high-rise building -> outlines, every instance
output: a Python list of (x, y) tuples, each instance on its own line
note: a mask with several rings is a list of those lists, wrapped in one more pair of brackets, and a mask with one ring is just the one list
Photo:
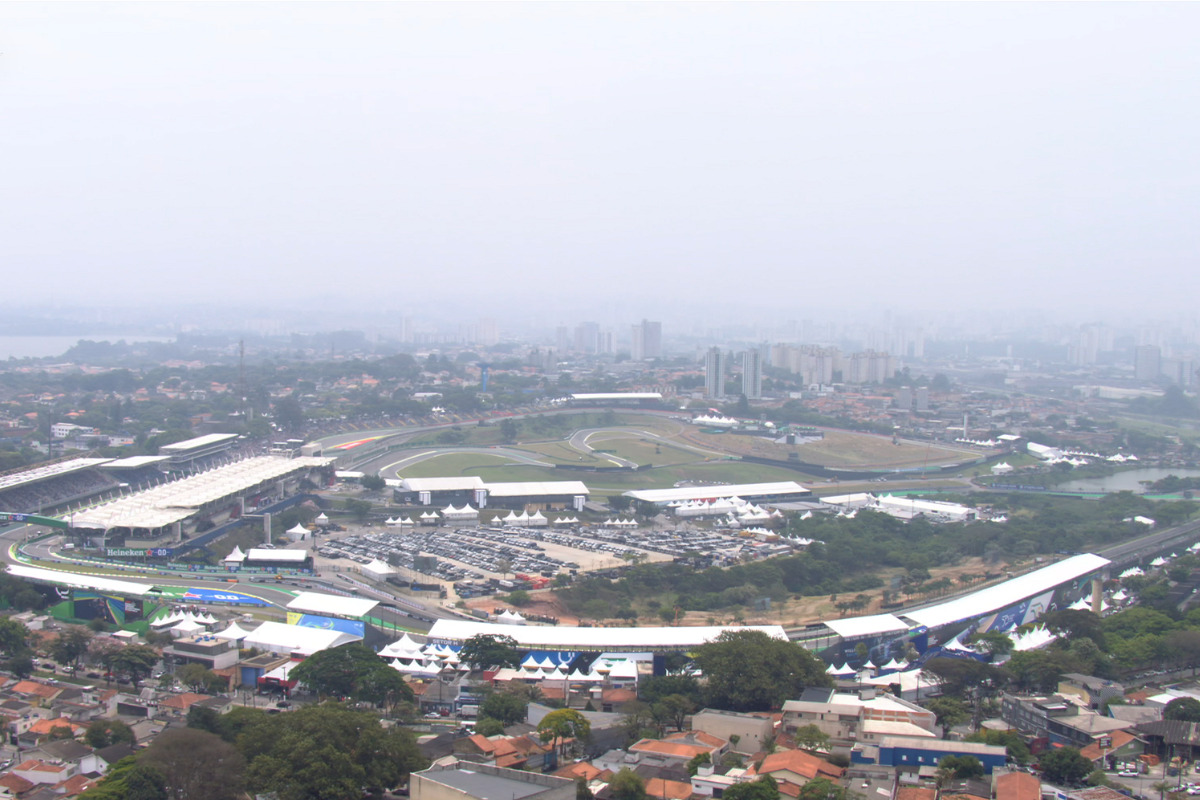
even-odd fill
[(756, 349), (751, 349), (743, 352), (741, 356), (742, 366), (742, 394), (748, 399), (762, 399), (762, 357), (760, 351)]
[(493, 346), (499, 343), (499, 336), (497, 323), (494, 318), (481, 318), (476, 327), (475, 343), (484, 346)]
[(571, 350), (571, 341), (569, 329), (565, 326), (558, 326), (556, 329), (555, 347), (560, 356), (567, 353)]
[(575, 329), (575, 351), (580, 353), (591, 354), (597, 353), (599, 348), (599, 343), (600, 329), (598, 323), (594, 322), (582, 322)]
[(641, 361), (662, 358), (662, 341), (661, 322), (644, 320), (640, 323), (633, 325), (631, 330), (632, 340), (631, 356), (634, 361)]
[(725, 398), (725, 380), (727, 355), (718, 347), (713, 347), (707, 353), (705, 359), (705, 389), (706, 397), (716, 399)]
[(1154, 381), (1160, 377), (1162, 370), (1161, 348), (1156, 345), (1142, 345), (1135, 348), (1134, 355), (1135, 379), (1145, 381)]

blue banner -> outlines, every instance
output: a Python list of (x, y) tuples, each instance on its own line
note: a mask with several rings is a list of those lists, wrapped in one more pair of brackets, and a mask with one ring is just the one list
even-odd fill
[(200, 588), (188, 588), (181, 594), (174, 597), (180, 601), (196, 603), (230, 603), (247, 605), (268, 606), (272, 604), (259, 598), (237, 592)]
[(365, 625), (363, 621), (334, 618), (315, 615), (301, 614), (294, 612), (287, 612), (287, 622), (296, 626), (340, 631), (361, 637), (365, 637)]

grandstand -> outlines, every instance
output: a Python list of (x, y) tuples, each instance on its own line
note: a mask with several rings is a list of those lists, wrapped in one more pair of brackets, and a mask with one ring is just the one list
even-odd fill
[(178, 471), (194, 471), (210, 463), (212, 459), (229, 453), (239, 438), (237, 434), (227, 433), (225, 434), (210, 434), (159, 447), (159, 454), (168, 457), (169, 468)]
[(112, 460), (104, 458), (68, 457), (29, 468), (15, 470), (0, 476), (0, 511), (35, 514), (50, 512), (69, 504), (90, 499), (105, 492), (118, 490), (120, 482), (97, 469)]
[(242, 515), (246, 498), (258, 494), (286, 495), (294, 492), (300, 482), (311, 470), (327, 466), (333, 460), (325, 458), (284, 458), (273, 456), (261, 456), (240, 461), (124, 496), (111, 502), (71, 515), (71, 527), (104, 531), (106, 538), (112, 532), (141, 540), (182, 539), (184, 534), (196, 532), (196, 526), (206, 522), (213, 524)]

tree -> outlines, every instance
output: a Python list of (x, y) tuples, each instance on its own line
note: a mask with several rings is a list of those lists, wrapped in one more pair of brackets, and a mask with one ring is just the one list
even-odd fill
[(343, 502), (343, 509), (352, 516), (357, 522), (361, 523), (365, 521), (373, 508), (372, 504), (368, 501), (355, 498), (346, 498)]
[(365, 645), (355, 643), (314, 653), (294, 669), (290, 676), (322, 696), (331, 696), (390, 706), (400, 701), (411, 702), (415, 699), (412, 691), (401, 675)]
[(460, 660), (475, 669), (483, 669), (491, 667), (520, 667), (520, 654), (516, 647), (517, 641), (509, 636), (489, 634), (478, 634), (466, 640), (459, 652)]
[(725, 631), (712, 642), (697, 647), (694, 660), (707, 679), (705, 693), (707, 704), (716, 708), (738, 711), (766, 711), (780, 707), (785, 700), (799, 696), (806, 686), (827, 686), (831, 684), (820, 662), (802, 647), (786, 640), (775, 639), (760, 631)]
[(1170, 701), (1164, 708), (1163, 715), (1163, 720), (1178, 720), (1188, 722), (1200, 722), (1200, 700), (1190, 697), (1179, 697)]
[[(725, 790), (721, 797), (733, 800), (779, 800), (780, 794), (776, 781), (769, 775), (765, 775), (753, 781), (735, 784)], [(815, 783), (834, 784), (826, 779), (817, 779), (806, 784), (805, 788)], [(830, 795), (822, 794), (817, 796), (814, 792), (813, 797), (823, 800)], [(826, 788), (822, 786), (816, 789)]]
[(241, 756), (234, 747), (213, 734), (190, 728), (167, 730), (159, 736), (138, 756), (139, 763), (153, 766), (161, 772), (169, 797), (179, 800), (233, 800), (240, 795), (243, 779), (244, 763)]
[(623, 767), (610, 781), (608, 787), (610, 797), (614, 800), (646, 800), (647, 796), (644, 781), (639, 775), (627, 767)]
[(179, 668), (176, 672), (176, 676), (180, 683), (197, 693), (211, 692), (214, 688), (219, 689), (224, 684), (224, 680), (202, 665), (195, 663), (188, 663)]
[(1081, 755), (1078, 749), (1071, 747), (1063, 747), (1043, 753), (1039, 760), (1043, 775), (1048, 782), (1062, 784), (1074, 784), (1083, 781), (1092, 770), (1093, 765), (1087, 758)]
[(491, 736), (504, 734), (505, 726), (500, 720), (485, 716), (481, 716), (476, 721), (474, 728), (476, 733), (483, 736)]
[(703, 752), (698, 754), (688, 761), (686, 766), (689, 776), (695, 776), (698, 772), (701, 766), (711, 765), (712, 761), (709, 752)]
[(994, 657), (1006, 655), (1012, 652), (1013, 646), (1012, 639), (1007, 635), (998, 631), (988, 631), (974, 635), (971, 642), (977, 649)]
[(88, 629), (82, 626), (69, 626), (58, 635), (50, 648), (50, 653), (54, 660), (60, 664), (70, 667), (73, 676), (75, 675), (83, 658), (87, 654), (92, 635)]
[(386, 480), (378, 475), (364, 475), (361, 480), (361, 484), (363, 488), (369, 491), (378, 491), (383, 490), (386, 486)]
[(410, 772), (424, 768), (427, 764), (417, 747), (415, 738), (410, 731), (395, 726), (384, 731), (376, 714), (349, 710), (337, 704), (325, 703), (289, 713), (269, 716), (260, 712), (244, 715), (238, 722), (239, 731), (229, 730), (248, 764), (246, 772), (248, 789), (259, 794), (274, 792), (280, 800), (322, 800), (360, 796), (365, 792), (379, 793), (398, 785)]
[(525, 700), (511, 693), (501, 691), (490, 694), (479, 707), (479, 714), (495, 719), (506, 725), (518, 724), (525, 721), (527, 716), (528, 704)]
[(576, 792), (575, 796), (576, 800), (594, 800), (594, 795), (589, 788), (587, 780), (581, 776), (576, 778)]
[(555, 742), (561, 754), (565, 754), (567, 750), (568, 740), (572, 740), (576, 743), (583, 743), (590, 739), (591, 733), (591, 726), (589, 721), (579, 712), (572, 709), (558, 709), (547, 714), (538, 724), (536, 729), (542, 742)]
[(683, 729), (686, 716), (696, 710), (696, 705), (687, 697), (678, 693), (666, 696), (651, 705), (651, 714), (661, 727), (669, 726), (679, 730)]
[(948, 739), (950, 729), (971, 719), (971, 712), (963, 701), (949, 696), (930, 699), (925, 705), (927, 709), (935, 714), (943, 732), (943, 739)]
[(985, 773), (983, 764), (974, 756), (967, 755), (959, 756), (949, 755), (942, 758), (938, 763), (939, 772), (956, 779), (968, 779), (982, 777)]
[(84, 741), (93, 748), (99, 749), (119, 743), (135, 744), (135, 737), (131, 728), (119, 719), (101, 718), (91, 722), (85, 732)]
[(0, 666), (16, 674), (20, 677), (27, 677), (33, 672), (32, 651), (29, 645), (29, 630), (21, 623), (6, 617), (0, 619), (0, 651), (5, 657), (4, 662)]
[(809, 751), (827, 751), (831, 742), (831, 738), (813, 723), (797, 728), (792, 737), (798, 748)]
[(170, 800), (162, 773), (155, 767), (147, 764), (139, 763), (136, 757), (131, 755), (113, 764), (98, 784), (83, 795), (86, 800)]
[(123, 646), (113, 654), (111, 663), (113, 671), (128, 675), (130, 682), (136, 684), (151, 673), (159, 658), (158, 652), (153, 648), (146, 645), (135, 645)]
[(638, 689), (639, 697), (646, 702), (651, 704), (660, 700), (669, 695), (681, 695), (688, 698), (694, 703), (699, 704), (703, 698), (703, 692), (696, 678), (690, 675), (663, 675), (648, 677), (638, 683)]

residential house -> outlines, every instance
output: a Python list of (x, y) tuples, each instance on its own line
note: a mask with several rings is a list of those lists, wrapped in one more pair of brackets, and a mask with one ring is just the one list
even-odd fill
[[(765, 757), (754, 772), (758, 775), (770, 775), (778, 783), (785, 794), (798, 794), (798, 790), (810, 781), (819, 778), (824, 778), (836, 782), (843, 777), (845, 770), (822, 759), (800, 750), (786, 750), (773, 753)], [(796, 792), (784, 792), (784, 783), (794, 787)]]
[(1061, 696), (1018, 696), (1005, 693), (1001, 701), (1002, 717), (1023, 735), (1032, 739), (1035, 753), (1047, 746), (1060, 746), (1085, 747), (1099, 736), (1128, 727), (1128, 723), (1110, 717), (1102, 716)]
[(1110, 699), (1124, 697), (1124, 686), (1114, 681), (1078, 673), (1069, 673), (1062, 676), (1057, 689), (1059, 695), (1077, 697), (1082, 705), (1093, 710), (1097, 710)]
[[(814, 725), (830, 738), (835, 747), (848, 748), (861, 741), (865, 732), (876, 737), (883, 735), (921, 736), (923, 732), (933, 734), (936, 724), (936, 715), (916, 704), (891, 695), (879, 693), (874, 687), (863, 687), (856, 693), (839, 692), (833, 689), (815, 688), (806, 689), (798, 700), (786, 701), (783, 706), (782, 728), (785, 733), (792, 734), (799, 728)], [(864, 732), (865, 723), (896, 723), (885, 730), (874, 724)]]
[(28, 759), (16, 766), (12, 767), (12, 772), (34, 784), (57, 784), (79, 773), (76, 767), (64, 764), (56, 764), (36, 759)]
[(519, 798), (523, 800), (575, 800), (575, 781), (559, 777), (488, 765), (461, 761), (452, 757), (440, 761), (425, 770), (410, 774), (410, 796), (412, 800), (495, 800), (499, 798)]
[(762, 751), (768, 740), (775, 736), (775, 722), (771, 717), (759, 714), (743, 713), (706, 708), (693, 715), (691, 723), (692, 730), (698, 730), (719, 738), (730, 741), (732, 751), (749, 755)]
[(694, 758), (706, 753), (713, 764), (719, 763), (721, 758), (729, 749), (729, 741), (700, 731), (692, 730), (673, 734), (659, 739), (642, 739), (627, 749), (630, 753), (648, 756), (667, 762), (676, 762), (685, 765)]
[(1013, 771), (997, 776), (993, 782), (995, 800), (1041, 800), (1041, 781), (1033, 775), (1023, 771)]
[(56, 740), (40, 743), (38, 747), (25, 754), (30, 758), (73, 766), (73, 774), (102, 774), (107, 771), (108, 763), (101, 759), (91, 747), (74, 740)]
[(192, 706), (212, 699), (211, 695), (186, 692), (167, 696), (158, 701), (158, 708), (164, 715), (176, 717), (185, 717)]
[(971, 754), (983, 764), (986, 773), (990, 774), (995, 767), (1004, 767), (1007, 757), (1006, 747), (968, 742), (911, 737), (886, 737), (876, 744), (864, 744), (855, 746), (850, 753), (852, 765), (875, 765), (919, 772), (920, 768), (936, 766), (942, 758), (948, 755), (962, 756)]
[(466, 760), (486, 762), (501, 767), (542, 771), (556, 763), (554, 748), (543, 744), (528, 736), (509, 736), (499, 735), (488, 737), (478, 734), (457, 740), (454, 744), (454, 753)]

